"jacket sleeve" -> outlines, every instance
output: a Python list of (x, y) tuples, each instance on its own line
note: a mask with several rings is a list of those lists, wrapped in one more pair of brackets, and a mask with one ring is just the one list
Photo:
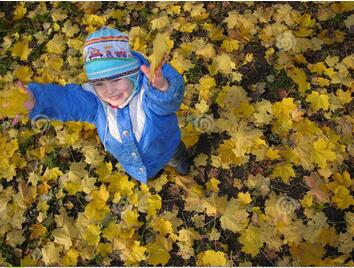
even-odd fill
[(184, 83), (183, 76), (169, 64), (163, 64), (162, 71), (163, 75), (167, 80), (169, 84), (169, 87), (167, 91), (163, 92), (155, 88), (151, 84), (149, 89), (149, 83), (147, 78), (145, 76), (143, 81), (145, 89), (146, 89), (144, 93), (145, 97), (145, 105), (157, 114), (166, 115), (177, 112), (183, 100), (184, 94)]
[(66, 86), (62, 86), (55, 84), (49, 84), (31, 83), (26, 87), (33, 93), (35, 100), (35, 104), (29, 115), (31, 120), (39, 118), (48, 117), (49, 119), (53, 119), (61, 121), (83, 121), (95, 124), (99, 102), (98, 98), (92, 93), (83, 89), (80, 85), (74, 84), (67, 84)]

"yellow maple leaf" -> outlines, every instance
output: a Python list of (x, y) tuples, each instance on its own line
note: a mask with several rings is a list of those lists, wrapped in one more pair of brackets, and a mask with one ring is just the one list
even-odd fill
[(28, 110), (24, 107), (25, 102), (29, 99), (28, 95), (22, 88), (14, 87), (10, 87), (0, 91), (0, 118), (7, 116), (13, 117), (19, 114), (24, 114), (24, 115), (28, 114)]
[(224, 53), (220, 55), (215, 57), (213, 60), (212, 64), (210, 67), (210, 73), (213, 77), (214, 76), (219, 72), (223, 73), (227, 75), (232, 73), (233, 69), (235, 68), (235, 64), (230, 57), (230, 56)]
[(126, 224), (128, 228), (129, 229), (141, 226), (142, 224), (143, 223), (138, 220), (139, 215), (137, 211), (131, 210), (124, 210), (126, 211), (122, 212), (122, 218)]
[(350, 191), (345, 187), (341, 185), (339, 185), (334, 191), (334, 195), (332, 198), (332, 202), (334, 202), (337, 206), (337, 207), (341, 209), (345, 209), (351, 206), (352, 205), (354, 205), (354, 200), (352, 195), (351, 197)]
[(29, 227), (31, 228), (29, 228), (31, 232), (30, 239), (34, 239), (39, 238), (45, 234), (47, 233), (47, 228), (40, 223), (36, 224), (34, 224)]
[(275, 160), (280, 158), (279, 151), (280, 150), (276, 149), (268, 148), (266, 152), (266, 157), (272, 160)]
[(224, 40), (221, 46), (221, 48), (225, 49), (227, 53), (228, 51), (229, 53), (235, 50), (238, 50), (239, 48), (239, 41), (230, 39), (231, 40)]
[(161, 63), (164, 58), (165, 57), (169, 55), (170, 51), (173, 46), (174, 42), (169, 38), (169, 34), (167, 32), (165, 33), (157, 33), (157, 34), (153, 42), (153, 51), (149, 58), (151, 62), (150, 67), (150, 80), (154, 80), (155, 71)]
[(290, 246), (290, 252), (293, 257), (299, 260), (300, 265), (304, 266), (319, 265), (321, 262), (322, 257), (325, 255), (325, 250), (323, 246), (321, 244), (317, 243), (302, 242), (299, 244), (297, 244)]
[(62, 31), (69, 37), (73, 37), (74, 35), (80, 31), (80, 29), (77, 25), (73, 25), (71, 21), (72, 20), (66, 20), (64, 24), (63, 25)]
[(285, 121), (289, 119), (290, 117), (290, 113), (296, 109), (298, 109), (297, 108), (296, 104), (293, 103), (294, 99), (292, 98), (283, 98), (281, 102), (277, 102), (272, 105), (272, 111), (274, 116), (280, 121)]
[(18, 57), (22, 60), (27, 60), (30, 53), (31, 53), (32, 49), (31, 50), (28, 46), (29, 44), (28, 40), (22, 40), (24, 41), (20, 41), (16, 43), (15, 43), (12, 49), (12, 56), (17, 57)]
[[(85, 157), (85, 162), (92, 165), (96, 166), (103, 162), (104, 158), (99, 152), (95, 146), (91, 145), (87, 145), (83, 147), (81, 149)], [(72, 135), (75, 133), (71, 133)]]
[(246, 205), (252, 202), (251, 196), (249, 192), (243, 193), (244, 192), (239, 192), (237, 198), (237, 200), (241, 203), (239, 204)]
[(65, 14), (63, 10), (59, 8), (55, 8), (57, 9), (52, 10), (50, 14), (53, 21), (56, 22), (61, 21), (67, 18), (68, 16), (69, 15)]
[(310, 83), (306, 81), (306, 76), (305, 71), (299, 68), (294, 68), (290, 70), (287, 73), (292, 80), (298, 85), (299, 90), (301, 94), (304, 94), (307, 89), (310, 89)]
[(65, 225), (61, 228), (58, 228), (54, 230), (52, 234), (55, 239), (54, 242), (59, 243), (57, 244), (63, 245), (65, 250), (69, 250), (69, 249), (72, 245), (72, 243), (69, 230), (67, 225)]
[(313, 149), (311, 152), (311, 160), (316, 163), (322, 168), (326, 168), (327, 164), (327, 161), (332, 161), (336, 159), (336, 154), (332, 150), (335, 146), (333, 143), (322, 138), (319, 139), (313, 143)]
[(287, 184), (289, 183), (289, 178), (295, 176), (295, 173), (291, 163), (281, 163), (283, 164), (278, 164), (274, 169), (272, 173), (274, 177), (281, 177), (283, 182)]
[(170, 239), (166, 238), (161, 235), (157, 235), (156, 239), (154, 243), (148, 244), (146, 246), (149, 256), (147, 260), (147, 263), (155, 266), (159, 265), (163, 266), (167, 264), (170, 259), (170, 255), (169, 252), (172, 248), (172, 243)]
[(32, 69), (28, 66), (20, 66), (16, 69), (15, 74), (16, 78), (17, 78), (21, 81), (25, 83), (29, 83), (31, 80), (31, 76), (32, 78), (33, 73)]
[(215, 57), (216, 55), (215, 49), (214, 48), (212, 44), (208, 43), (209, 44), (204, 45), (197, 50), (196, 51), (196, 55), (204, 57), (208, 59), (211, 59)]
[(97, 245), (97, 249), (96, 252), (100, 254), (101, 256), (106, 257), (108, 254), (112, 253), (112, 244), (110, 243), (100, 243)]
[(206, 187), (208, 191), (211, 191), (217, 193), (219, 190), (218, 184), (220, 184), (220, 181), (213, 177), (214, 178), (212, 178), (206, 183)]
[(248, 216), (248, 214), (245, 209), (240, 206), (239, 201), (233, 198), (231, 198), (228, 203), (227, 207), (224, 214), (223, 214), (220, 219), (222, 229), (227, 229), (232, 231), (235, 232), (239, 232), (244, 229), (247, 225), (249, 221)]
[(197, 266), (226, 266), (227, 262), (225, 255), (225, 253), (221, 251), (207, 250), (207, 251), (199, 253), (197, 256)]
[(242, 251), (246, 253), (251, 255), (253, 257), (257, 255), (259, 251), (259, 249), (263, 246), (263, 242), (261, 241), (260, 234), (260, 230), (252, 225), (249, 225), (246, 229), (241, 232), (241, 235), (239, 239), (240, 243), (243, 244)]
[(68, 250), (63, 258), (63, 260), (62, 262), (64, 266), (75, 266), (77, 265), (77, 261), (79, 256), (79, 252), (73, 248), (69, 249), (71, 250)]
[(18, 230), (14, 229), (10, 231), (6, 234), (6, 243), (11, 246), (14, 247), (23, 243), (25, 239), (25, 237), (23, 235), (23, 230)]
[(329, 99), (328, 95), (324, 94), (321, 94), (316, 91), (312, 91), (312, 93), (306, 97), (306, 101), (310, 102), (312, 110), (313, 108), (314, 112), (316, 112), (320, 109), (328, 110), (329, 106)]
[(350, 90), (344, 91), (342, 89), (338, 89), (336, 92), (336, 94), (339, 100), (343, 105), (351, 102), (352, 101), (352, 97), (351, 94), (352, 94)]
[(27, 12), (27, 8), (25, 6), (25, 2), (20, 2), (16, 7), (16, 8), (13, 13), (13, 20), (18, 20), (24, 17), (24, 16)]
[(178, 50), (176, 50), (173, 54), (173, 58), (171, 61), (171, 65), (179, 72), (183, 74), (186, 70), (187, 71), (195, 66), (189, 59), (185, 58), (185, 56)]
[(66, 47), (66, 42), (64, 36), (61, 34), (55, 34), (53, 38), (49, 41), (47, 42), (46, 47), (48, 52), (51, 53), (62, 54), (64, 51)]
[(82, 235), (82, 237), (88, 244), (93, 246), (98, 244), (100, 239), (100, 228), (98, 225), (88, 224), (90, 225), (86, 226), (85, 230)]
[(102, 206), (106, 205), (106, 201), (107, 201), (109, 197), (109, 193), (106, 189), (105, 185), (103, 184), (102, 184), (99, 189), (100, 190), (92, 191), (91, 194), (92, 196), (94, 201), (97, 205), (98, 206)]
[(161, 197), (158, 195), (152, 195), (148, 198), (147, 203), (147, 215), (150, 216), (156, 215), (156, 213), (160, 210), (162, 206)]
[[(20, 266), (22, 267), (37, 266), (37, 260), (33, 259), (30, 253), (29, 255), (26, 255), (22, 260), (21, 258)], [(1, 263), (6, 263), (5, 261), (1, 261)], [(6, 265), (7, 267), (7, 264), (3, 264)], [(9, 264), (8, 266), (10, 266)]]
[(63, 247), (55, 245), (54, 244), (53, 242), (48, 242), (42, 249), (42, 259), (46, 266), (47, 265), (53, 265), (58, 263), (60, 259), (60, 253)]
[(152, 19), (150, 23), (152, 31), (153, 30), (157, 30), (161, 31), (163, 30), (170, 25), (169, 17), (167, 16), (162, 16), (155, 19)]

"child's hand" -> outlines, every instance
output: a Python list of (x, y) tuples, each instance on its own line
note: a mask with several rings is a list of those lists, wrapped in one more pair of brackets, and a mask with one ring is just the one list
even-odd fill
[[(161, 91), (167, 91), (167, 90), (169, 87), (168, 81), (163, 77), (162, 68), (162, 67), (165, 63), (167, 61), (167, 57), (165, 57), (157, 68), (155, 72), (155, 76), (154, 78), (151, 82), (153, 86)], [(141, 70), (148, 78), (150, 81), (150, 67), (146, 66), (147, 65), (142, 65), (141, 68)]]
[(31, 111), (33, 108), (35, 104), (35, 99), (32, 92), (29, 90), (27, 88), (22, 81), (17, 81), (16, 84), (18, 87), (23, 89), (24, 90), (25, 90), (28, 95), (29, 99), (24, 103), (24, 107), (29, 111)]

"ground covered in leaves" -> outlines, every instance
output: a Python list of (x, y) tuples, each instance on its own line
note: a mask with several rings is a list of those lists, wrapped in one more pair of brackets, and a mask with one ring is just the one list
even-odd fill
[[(354, 225), (353, 200), (353, 169), (354, 163), (352, 94), (353, 90), (353, 39), (354, 27), (353, 2), (315, 2), (241, 3), (229, 2), (169, 3), (63, 2), (19, 3), (2, 2), (0, 10), (0, 117), (1, 121), (0, 144), (0, 265), (78, 265), (323, 265), (352, 265)], [(130, 34), (132, 48), (146, 55), (150, 54), (152, 41), (157, 32), (170, 32), (173, 43), (169, 61), (185, 78), (186, 94), (178, 116), (184, 139), (194, 164), (190, 175), (184, 177), (167, 168), (160, 177), (144, 185), (127, 176), (115, 159), (104, 151), (93, 126), (78, 122), (30, 121), (15, 115), (25, 111), (20, 108), (26, 96), (12, 83), (17, 79), (27, 82), (81, 83), (85, 81), (81, 50), (86, 36), (103, 25), (113, 26)]]

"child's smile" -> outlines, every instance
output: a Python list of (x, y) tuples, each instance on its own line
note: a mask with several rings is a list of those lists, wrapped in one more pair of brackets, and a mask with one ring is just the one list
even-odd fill
[(131, 81), (127, 78), (122, 78), (124, 79), (106, 80), (100, 81), (93, 83), (93, 85), (98, 96), (103, 100), (114, 106), (118, 106), (122, 104), (128, 99), (131, 94), (133, 90), (133, 85)]

